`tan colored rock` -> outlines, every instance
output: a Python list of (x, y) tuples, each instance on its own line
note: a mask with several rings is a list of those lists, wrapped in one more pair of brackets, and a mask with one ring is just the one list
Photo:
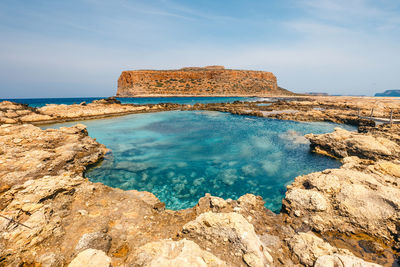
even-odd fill
[(292, 207), (296, 208), (296, 207), (312, 211), (323, 211), (327, 210), (328, 206), (327, 201), (323, 195), (317, 191), (300, 189), (294, 188), (295, 189), (289, 191), (286, 195), (286, 200), (293, 204)]
[(111, 265), (111, 258), (106, 255), (103, 251), (92, 249), (87, 249), (78, 254), (68, 266), (69, 267), (84, 267), (82, 266), (89, 267), (110, 267)]
[(310, 134), (305, 136), (311, 141), (311, 147), (320, 151), (323, 151), (336, 157), (343, 158), (350, 156), (356, 156), (360, 158), (371, 159), (396, 159), (400, 158), (400, 146), (394, 142), (386, 138), (380, 137), (375, 137), (371, 135), (367, 135), (348, 131), (340, 128), (335, 128), (335, 131), (332, 133), (317, 135)]
[(0, 187), (6, 185), (10, 186), (23, 183), (27, 180), (45, 176), (56, 176), (62, 173), (69, 172), (81, 175), (85, 169), (85, 166), (96, 162), (103, 157), (106, 151), (105, 147), (89, 137), (85, 125), (77, 125), (73, 127), (64, 127), (59, 130), (53, 129), (44, 130), (29, 124), (21, 125), (3, 125), (0, 128), (0, 151), (2, 151), (0, 162)]
[(78, 242), (78, 243), (74, 249), (78, 252), (91, 248), (103, 251), (106, 253), (110, 250), (112, 238), (108, 235), (106, 233), (100, 232), (95, 232), (91, 233), (87, 233), (82, 236)]
[(246, 194), (242, 196), (237, 200), (240, 206), (242, 206), (253, 207), (253, 208), (261, 205), (262, 207), (264, 204), (264, 202), (260, 196), (256, 196), (252, 194)]
[(197, 217), (195, 220), (185, 224), (182, 231), (192, 238), (205, 239), (212, 239), (211, 243), (229, 242), (234, 244), (234, 253), (239, 253), (248, 266), (265, 266), (273, 263), (273, 260), (266, 247), (264, 248), (259, 238), (255, 233), (253, 225), (248, 222), (242, 215), (235, 213), (220, 213), (206, 212)]
[(319, 257), (315, 263), (314, 267), (380, 267), (381, 265), (364, 261), (364, 260), (354, 256), (339, 254), (334, 254), (332, 255), (326, 255)]
[(306, 233), (302, 232), (297, 234), (288, 241), (288, 244), (293, 253), (299, 258), (299, 262), (307, 266), (313, 266), (315, 261), (321, 256), (326, 255), (330, 255), (338, 251), (338, 250), (311, 232)]
[(220, 267), (227, 266), (227, 264), (209, 252), (202, 250), (195, 242), (184, 239), (179, 241), (163, 240), (149, 243), (139, 248), (136, 252), (132, 266), (155, 267), (166, 267), (170, 266), (183, 267), (189, 266), (198, 267)]
[(43, 107), (37, 108), (32, 108), (27, 105), (14, 103), (7, 101), (0, 102), (0, 124), (21, 124), (25, 123), (42, 124), (88, 119), (100, 118), (146, 112), (163, 110), (167, 111), (181, 108), (181, 105), (175, 104), (151, 105), (142, 105), (122, 104), (114, 98), (108, 98), (95, 101), (92, 103), (83, 105), (79, 104), (67, 105), (63, 105), (49, 104)]
[[(300, 220), (320, 232), (337, 231), (347, 233), (361, 233), (373, 236), (382, 240), (385, 244), (399, 246), (394, 241), (396, 236), (399, 232), (398, 223), (400, 216), (400, 187), (397, 181), (398, 178), (387, 174), (388, 172), (382, 170), (382, 161), (374, 165), (369, 165), (367, 169), (356, 163), (352, 164), (348, 161), (342, 168), (323, 171), (297, 177), (292, 185), (288, 186), (288, 190), (283, 202), (284, 210), (290, 214), (301, 214)], [(314, 208), (315, 194), (322, 196), (325, 201), (324, 209)], [(393, 162), (388, 165), (392, 169), (396, 169)]]
[(240, 70), (234, 70), (218, 68), (195, 68), (185, 68), (178, 70), (147, 70), (123, 71), (118, 80), (118, 85), (117, 96), (123, 97), (142, 96), (165, 96), (169, 95), (204, 96), (239, 96), (268, 95), (275, 94), (279, 95), (294, 94), (288, 91), (278, 88), (276, 78), (271, 72)]
[(54, 253), (46, 253), (40, 257), (39, 261), (41, 265), (41, 267), (55, 267), (64, 266), (64, 260), (62, 256), (58, 254)]

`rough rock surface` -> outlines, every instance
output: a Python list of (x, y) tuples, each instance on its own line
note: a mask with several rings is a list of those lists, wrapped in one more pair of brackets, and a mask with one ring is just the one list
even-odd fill
[(133, 266), (154, 266), (165, 267), (169, 266), (184, 267), (188, 266), (199, 267), (205, 266), (214, 267), (225, 267), (227, 264), (209, 252), (202, 250), (197, 244), (189, 240), (183, 239), (178, 241), (164, 240), (148, 243), (137, 250), (132, 260)]
[(93, 164), (103, 157), (106, 151), (105, 146), (98, 143), (89, 137), (85, 126), (81, 124), (69, 128), (63, 127), (58, 130), (50, 129), (44, 131), (37, 127), (29, 124), (17, 125), (9, 125), (5, 124), (0, 126), (0, 193), (14, 185), (21, 184), (27, 180), (34, 179), (48, 175), (52, 176), (69, 173), (82, 175), (87, 165)]
[(194, 221), (187, 223), (183, 228), (183, 233), (187, 236), (194, 239), (202, 239), (209, 242), (209, 247), (211, 247), (215, 244), (226, 242), (233, 244), (233, 250), (227, 252), (227, 257), (229, 253), (242, 258), (243, 262), (252, 267), (266, 266), (273, 263), (273, 259), (261, 242), (259, 238), (255, 233), (253, 225), (248, 222), (243, 216), (237, 213), (220, 213), (206, 212), (197, 217)]
[(113, 98), (109, 98), (107, 99), (98, 100), (89, 104), (83, 103), (79, 104), (67, 105), (47, 104), (46, 106), (38, 108), (33, 108), (23, 104), (19, 104), (7, 101), (0, 102), (0, 124), (21, 124), (25, 123), (42, 124), (46, 124), (58, 122), (72, 121), (88, 119), (94, 119), (138, 113), (164, 111), (180, 109), (183, 106), (176, 104), (155, 104), (144, 105), (122, 104), (117, 100)]
[(335, 132), (316, 136), (312, 134), (308, 136), (315, 151), (325, 154), (332, 154), (341, 158), (344, 165), (339, 169), (332, 169), (297, 177), (294, 183), (289, 186), (283, 204), (283, 209), (291, 218), (292, 223), (306, 227), (323, 235), (326, 239), (343, 245), (342, 238), (347, 235), (348, 243), (356, 244), (362, 248), (364, 252), (360, 252), (359, 256), (366, 256), (365, 252), (372, 252), (385, 257), (390, 254), (391, 249), (399, 250), (400, 246), (400, 185), (399, 181), (400, 173), (400, 163), (398, 159), (399, 147), (397, 143), (388, 139), (378, 136), (354, 133), (336, 128)]
[(67, 266), (70, 267), (84, 267), (82, 266), (89, 267), (109, 267), (111, 262), (111, 260), (103, 251), (92, 249), (87, 249), (78, 254), (76, 258)]
[(382, 265), (367, 262), (359, 258), (353, 256), (338, 254), (334, 254), (332, 255), (327, 255), (319, 257), (316, 262), (315, 261), (314, 267), (363, 267), (378, 267)]
[(147, 70), (123, 71), (118, 80), (118, 87), (117, 96), (121, 97), (144, 96), (221, 96), (252, 96), (256, 95), (260, 96), (265, 95), (283, 95), (294, 94), (288, 91), (278, 88), (276, 78), (271, 72), (240, 70), (233, 70), (221, 68), (209, 67), (203, 68), (185, 68), (178, 70)]
[(386, 138), (380, 136), (376, 137), (371, 135), (352, 132), (339, 128), (335, 128), (335, 131), (331, 133), (322, 135), (316, 135), (310, 134), (305, 136), (311, 141), (311, 147), (320, 151), (321, 152), (323, 151), (338, 158), (344, 158), (350, 156), (356, 156), (360, 158), (377, 160), (378, 159), (384, 159), (391, 160), (400, 159), (400, 146), (394, 142)]
[(331, 246), (331, 245), (311, 232), (299, 232), (288, 241), (288, 244), (291, 250), (299, 259), (300, 263), (301, 263), (307, 266), (313, 266), (315, 261), (321, 256), (330, 255), (339, 251), (336, 247)]
[[(229, 112), (235, 114), (272, 118), (285, 120), (304, 121), (325, 121), (349, 124), (359, 126), (366, 126), (370, 130), (375, 126), (376, 122), (388, 122), (392, 110), (393, 112), (392, 117), (395, 122), (400, 123), (400, 108), (398, 100), (393, 98), (350, 97), (300, 97), (302, 96), (290, 97), (273, 97), (265, 98), (255, 102), (248, 102), (236, 101), (232, 103), (198, 104), (194, 105), (193, 109), (204, 110), (202, 109)], [(375, 130), (381, 133), (388, 129), (387, 124), (386, 126)], [(396, 135), (395, 131), (390, 131), (389, 136)], [(374, 118), (370, 118), (372, 109)], [(399, 126), (394, 125), (397, 129)], [(398, 139), (400, 139), (399, 135), (397, 134)]]
[(14, 103), (9, 101), (2, 101), (0, 104), (0, 124), (5, 123), (9, 124), (16, 123), (32, 122), (41, 121), (47, 121), (52, 119), (52, 117), (48, 115), (40, 113), (36, 108), (32, 108), (27, 105)]
[(79, 252), (86, 249), (91, 248), (103, 251), (106, 253), (110, 250), (112, 238), (108, 235), (106, 233), (100, 232), (92, 232), (94, 233), (90, 233), (84, 234), (78, 242), (77, 247), (76, 245), (75, 250)]
[(315, 230), (321, 232), (337, 231), (347, 233), (364, 234), (375, 237), (389, 246), (399, 246), (400, 199), (400, 188), (397, 177), (388, 174), (394, 169), (399, 169), (400, 165), (389, 162), (381, 161), (373, 165), (369, 165), (365, 171), (359, 171), (360, 165), (354, 165), (354, 159), (346, 159), (350, 164), (339, 169), (327, 170), (298, 177), (293, 184), (289, 186), (284, 203), (284, 208), (287, 213), (300, 216), (301, 220)]

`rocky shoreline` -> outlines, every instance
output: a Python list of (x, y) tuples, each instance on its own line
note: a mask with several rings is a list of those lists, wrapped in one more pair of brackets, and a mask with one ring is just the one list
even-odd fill
[[(183, 105), (171, 104), (149, 105), (122, 105), (112, 99), (78, 105), (50, 105), (37, 109), (9, 102), (0, 103), (0, 234), (0, 266), (196, 266), (393, 266), (400, 255), (400, 125), (376, 125), (373, 121), (362, 118), (373, 106), (376, 116), (386, 116), (389, 109), (398, 108), (398, 101), (370, 99), (316, 97), (312, 98), (276, 99), (266, 100), (262, 103), (248, 102), (237, 102), (229, 104), (209, 104)], [(315, 152), (341, 159), (342, 167), (297, 177), (288, 188), (280, 215), (265, 209), (262, 198), (248, 194), (236, 200), (226, 200), (208, 195), (200, 199), (194, 208), (177, 211), (166, 210), (164, 205), (151, 192), (125, 191), (89, 181), (84, 176), (85, 168), (101, 160), (107, 149), (89, 136), (83, 124), (67, 128), (42, 130), (31, 124), (38, 124), (98, 118), (136, 113), (165, 111), (170, 110), (215, 110), (237, 114), (303, 121), (329, 121), (359, 125), (359, 134), (339, 129), (332, 133), (320, 135), (307, 135)]]

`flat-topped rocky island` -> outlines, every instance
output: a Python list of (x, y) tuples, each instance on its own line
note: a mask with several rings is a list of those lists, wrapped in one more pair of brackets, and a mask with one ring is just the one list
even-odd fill
[[(267, 99), (256, 102), (242, 102), (192, 105), (164, 104), (141, 105), (121, 104), (115, 98), (73, 105), (49, 105), (39, 108), (8, 102), (0, 102), (0, 266), (320, 266), (395, 266), (400, 250), (400, 128), (397, 123), (377, 125), (372, 118), (367, 118), (374, 107), (374, 117), (387, 118), (389, 113), (396, 119), (399, 114), (399, 101), (394, 99), (349, 97), (309, 97), (294, 96)], [(310, 143), (310, 151), (338, 159), (343, 163), (341, 167), (299, 176), (289, 185), (279, 215), (266, 209), (262, 198), (251, 194), (244, 195), (236, 200), (224, 199), (207, 194), (192, 208), (177, 211), (166, 209), (164, 204), (150, 192), (112, 188), (100, 183), (94, 183), (85, 178), (86, 169), (99, 163), (109, 149), (90, 137), (82, 120), (103, 118), (130, 114), (169, 111), (174, 110), (198, 110), (227, 112), (238, 115), (300, 121), (325, 121), (358, 126), (358, 133), (337, 128), (333, 133), (306, 136)], [(75, 126), (44, 130), (35, 125), (47, 124), (66, 121), (81, 121)]]

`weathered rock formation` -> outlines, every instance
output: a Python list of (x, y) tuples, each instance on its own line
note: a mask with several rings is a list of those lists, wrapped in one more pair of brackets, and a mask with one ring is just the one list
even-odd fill
[(29, 107), (28, 105), (15, 103), (7, 101), (0, 102), (0, 124), (6, 123), (9, 124), (21, 124), (25, 123), (42, 124), (89, 119), (94, 119), (138, 113), (162, 111), (172, 110), (181, 108), (181, 105), (175, 104), (147, 104), (149, 105), (120, 104), (118, 100), (111, 98), (99, 100), (89, 104), (83, 103), (79, 104), (67, 105), (48, 104), (48, 105), (38, 108)]
[(201, 68), (184, 68), (177, 70), (147, 70), (123, 71), (118, 80), (118, 86), (117, 97), (123, 97), (146, 96), (253, 96), (276, 95), (282, 95), (293, 94), (286, 90), (277, 87), (277, 78), (270, 72), (242, 70), (234, 70), (226, 69), (221, 66), (212, 66)]
[[(322, 235), (328, 240), (337, 242), (345, 247), (342, 242), (344, 238), (348, 244), (362, 247), (364, 251), (372, 251), (377, 254), (384, 254), (392, 249), (399, 250), (400, 246), (400, 189), (399, 182), (400, 174), (399, 147), (394, 141), (386, 138), (369, 134), (352, 133), (338, 128), (335, 132), (321, 135), (306, 135), (316, 152), (341, 158), (344, 165), (339, 169), (330, 169), (297, 177), (294, 183), (289, 186), (283, 204), (283, 210), (292, 217), (292, 223), (308, 228)], [(365, 256), (361, 249), (361, 256)]]

